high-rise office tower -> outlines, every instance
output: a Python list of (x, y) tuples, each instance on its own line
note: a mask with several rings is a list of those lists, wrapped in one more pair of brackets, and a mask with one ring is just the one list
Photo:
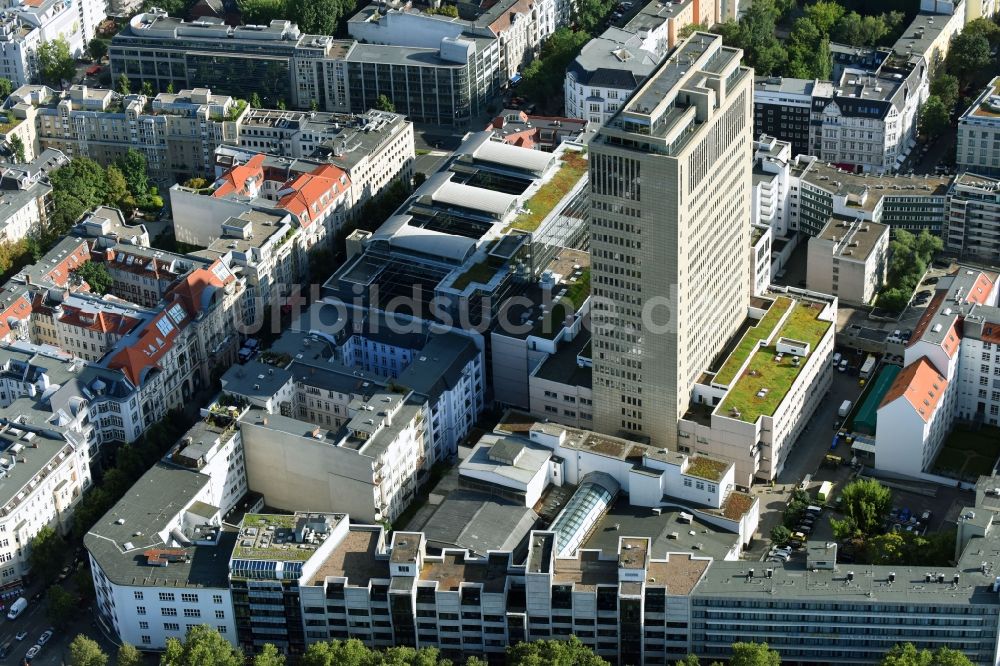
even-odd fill
[(750, 196), (752, 151), (752, 70), (740, 66), (741, 50), (724, 46), (720, 36), (696, 32), (648, 79), (599, 132), (590, 145), (591, 216), (594, 423), (597, 430), (671, 446), (677, 443), (677, 420), (688, 408), (692, 383), (712, 363), (747, 316), (749, 298)]

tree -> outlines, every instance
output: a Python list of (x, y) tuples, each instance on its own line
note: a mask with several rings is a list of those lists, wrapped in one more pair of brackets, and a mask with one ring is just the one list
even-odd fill
[(919, 651), (910, 643), (898, 644), (893, 647), (880, 662), (880, 666), (972, 666), (973, 662), (961, 652), (943, 646), (932, 652), (926, 649)]
[(785, 545), (791, 537), (791, 530), (784, 525), (778, 525), (771, 529), (770, 536), (772, 542), (778, 545)]
[(46, 615), (50, 622), (60, 628), (65, 626), (76, 614), (78, 610), (78, 606), (73, 596), (60, 585), (53, 585), (49, 587), (47, 595)]
[(117, 206), (125, 199), (128, 194), (128, 185), (122, 171), (115, 165), (113, 164), (108, 167), (106, 174), (106, 185), (104, 203), (108, 205)]
[(274, 645), (269, 643), (265, 644), (261, 652), (254, 656), (253, 661), (253, 666), (284, 666), (286, 660), (284, 655), (280, 653)]
[(354, 10), (355, 0), (288, 0), (287, 11), (292, 21), (296, 23), (303, 32), (311, 34), (332, 35), (336, 29), (338, 23), (344, 15)]
[(146, 97), (151, 97), (154, 95), (154, 91), (151, 82), (143, 79), (141, 86), (141, 94)]
[(67, 546), (65, 540), (51, 526), (44, 526), (31, 541), (31, 548), (29, 558), (29, 563), (33, 574), (39, 577), (47, 584), (51, 583), (58, 575), (64, 563)]
[(994, 21), (984, 18), (978, 18), (971, 21), (964, 27), (963, 32), (965, 34), (984, 37), (993, 46), (1000, 44), (1000, 27)]
[(892, 502), (891, 491), (874, 479), (858, 479), (847, 485), (842, 492), (842, 508), (845, 515), (845, 519), (850, 521), (861, 534), (868, 536), (879, 534), (891, 507)]
[(327, 642), (313, 643), (308, 647), (300, 660), (301, 666), (364, 666), (370, 663), (370, 650), (360, 641), (354, 638), (345, 641), (337, 640)]
[(71, 642), (69, 646), (69, 662), (70, 666), (105, 666), (108, 662), (108, 655), (103, 652), (97, 642), (80, 633)]
[(934, 78), (930, 83), (929, 91), (931, 96), (935, 96), (939, 98), (948, 109), (953, 109), (958, 100), (960, 90), (958, 80), (955, 76), (945, 73), (941, 73)]
[(884, 534), (877, 535), (868, 540), (867, 545), (868, 559), (874, 564), (885, 565), (902, 564), (907, 548), (906, 539), (903, 532), (889, 532)]
[(69, 45), (66, 39), (61, 37), (52, 40), (40, 42), (36, 55), (39, 72), (43, 80), (60, 87), (63, 80), (72, 80), (75, 73), (75, 62), (71, 55)]
[(730, 21), (717, 25), (713, 30), (722, 36), (727, 45), (743, 48), (745, 64), (754, 67), (756, 75), (765, 76), (782, 72), (788, 57), (785, 49), (775, 35), (776, 22), (781, 15), (781, 10), (773, 0), (758, 0), (749, 7), (738, 22)]
[(12, 82), (9, 79), (0, 77), (0, 98), (5, 99), (10, 96), (13, 90)]
[(948, 71), (956, 76), (962, 81), (968, 83), (981, 70), (990, 66), (992, 59), (989, 40), (980, 34), (963, 31), (952, 38), (946, 62)]
[[(796, 20), (789, 36), (787, 49), (788, 57), (788, 64), (787, 73), (792, 77), (824, 80), (830, 78), (832, 67), (832, 61), (829, 49), (829, 38), (809, 17), (803, 17)], [(829, 16), (823, 19), (828, 20)]]
[(594, 653), (575, 636), (570, 636), (569, 641), (551, 640), (545, 640), (529, 642), (522, 642), (507, 648), (506, 666), (609, 666), (608, 662)]
[(113, 285), (113, 278), (107, 268), (104, 264), (92, 261), (88, 261), (72, 271), (75, 276), (87, 282), (93, 292), (102, 295), (107, 293)]
[(250, 107), (256, 109), (262, 108), (262, 104), (261, 99), (258, 93), (255, 91), (250, 94), (249, 103)]
[(16, 163), (26, 163), (25, 150), (25, 146), (20, 136), (15, 134), (10, 137), (10, 143), (13, 161)]
[(692, 654), (688, 654), (682, 659), (676, 661), (674, 666), (700, 666), (700, 659), (696, 655)]
[(134, 646), (128, 643), (123, 643), (118, 650), (116, 662), (116, 666), (142, 666), (144, 660), (141, 652)]
[(172, 82), (169, 82), (165, 88), (165, 92), (168, 94), (174, 94), (175, 90), (174, 86)]
[(706, 22), (700, 23), (692, 23), (685, 26), (678, 32), (677, 40), (682, 41), (686, 39), (696, 32), (706, 32), (710, 29)]
[(392, 101), (384, 94), (380, 94), (376, 100), (375, 106), (377, 110), (388, 112), (395, 112), (396, 109)]
[(768, 647), (767, 643), (739, 642), (732, 645), (733, 654), (729, 661), (729, 666), (780, 666), (781, 660), (780, 656), (778, 652)]
[(930, 139), (936, 139), (944, 134), (950, 126), (951, 122), (949, 107), (937, 96), (931, 95), (920, 110), (919, 126), (920, 132)]
[(98, 37), (92, 38), (88, 44), (88, 52), (95, 61), (99, 61), (107, 55), (108, 51), (108, 41)]
[(138, 198), (146, 194), (148, 190), (147, 162), (145, 156), (140, 152), (130, 147), (124, 156), (117, 160), (115, 164), (121, 172), (127, 184), (129, 192), (134, 196)]
[(201, 625), (190, 630), (183, 641), (172, 638), (167, 640), (166, 648), (160, 659), (161, 666), (243, 666), (243, 655), (215, 630), (207, 625)]
[(566, 69), (589, 40), (589, 36), (583, 32), (575, 32), (567, 28), (559, 28), (543, 45), (540, 55), (527, 66), (522, 73), (523, 78), (521, 89), (528, 98), (539, 102), (551, 98), (551, 91), (561, 89), (566, 73)]
[(131, 91), (131, 86), (130, 81), (128, 77), (124, 72), (119, 76), (117, 88), (117, 92), (122, 95), (129, 95)]
[(593, 34), (608, 15), (614, 3), (610, 0), (580, 0), (576, 3), (575, 22), (580, 30), (587, 33)]
[(829, 36), (834, 26), (845, 15), (845, 10), (843, 6), (837, 3), (826, 0), (820, 0), (814, 4), (804, 7), (804, 16), (810, 20), (823, 35)]

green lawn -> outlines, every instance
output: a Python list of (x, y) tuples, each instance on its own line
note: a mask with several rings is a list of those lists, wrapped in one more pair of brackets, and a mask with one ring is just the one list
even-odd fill
[(730, 464), (725, 462), (700, 456), (689, 459), (689, 465), (683, 474), (685, 474), (708, 480), (714, 482), (721, 480), (723, 474), (729, 468)]
[(786, 297), (779, 297), (769, 308), (757, 324), (745, 332), (736, 347), (719, 370), (715, 380), (718, 384), (727, 385), (734, 379), (741, 366), (750, 353), (757, 349), (757, 344), (760, 340), (768, 339), (780, 319), (792, 304), (792, 300)]
[[(786, 355), (780, 363), (775, 361), (776, 348), (769, 344), (753, 355), (744, 373), (731, 388), (718, 413), (723, 416), (730, 416), (733, 409), (739, 411), (741, 420), (753, 423), (762, 415), (772, 415), (787, 393), (807, 359), (803, 359), (801, 365), (795, 366), (791, 355)], [(811, 354), (830, 326), (830, 322), (817, 319), (820, 309), (816, 304), (801, 301), (794, 308), (778, 332), (778, 336), (795, 339), (809, 344)], [(768, 389), (763, 396), (758, 393), (763, 389)]]
[(588, 162), (581, 154), (573, 151), (566, 151), (561, 159), (561, 166), (551, 179), (540, 187), (524, 206), (529, 212), (523, 213), (517, 216), (511, 225), (512, 228), (530, 232), (536, 230), (545, 218), (587, 172)]
[(551, 339), (561, 329), (569, 308), (574, 312), (578, 311), (581, 306), (590, 295), (590, 269), (583, 271), (575, 283), (568, 285), (566, 293), (552, 308), (550, 312), (536, 323), (532, 334), (546, 337)]
[(486, 259), (469, 267), (467, 271), (456, 278), (452, 284), (453, 288), (461, 291), (472, 282), (476, 282), (482, 284), (486, 284), (497, 273), (497, 268), (489, 265)]

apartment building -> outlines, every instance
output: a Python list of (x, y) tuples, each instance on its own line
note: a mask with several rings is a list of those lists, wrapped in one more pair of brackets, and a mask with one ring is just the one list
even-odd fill
[(83, 538), (88, 551), (96, 595), (97, 618), (110, 634), (143, 650), (163, 650), (168, 639), (182, 639), (192, 627), (208, 624), (232, 644), (237, 644), (237, 620), (228, 579), (230, 557), (237, 544), (237, 532), (223, 523), (223, 517), (245, 496), (247, 487), (243, 463), (243, 447), (239, 430), (232, 427), (232, 419), (223, 414), (211, 414), (192, 428), (161, 462), (153, 466)]
[(311, 507), (320, 512), (348, 506), (369, 520), (395, 520), (416, 493), (419, 478), (429, 471), (431, 461), (427, 447), (424, 403), (407, 390), (401, 393), (375, 389), (367, 399), (352, 401), (342, 427), (323, 427), (278, 413), (268, 413), (256, 407), (248, 408), (239, 419), (247, 451), (247, 466), (251, 487), (263, 494), (268, 505), (289, 510), (299, 507)]
[[(0, 14), (0, 75), (12, 82), (15, 87), (30, 83), (38, 77), (37, 49), (41, 44), (61, 37), (67, 41), (71, 56), (78, 57), (82, 55), (97, 23), (80, 24), (84, 14), (91, 15), (99, 3), (94, 0), (86, 0), (76, 3), (65, 0), (44, 0), (40, 2), (10, 3)], [(104, 18), (103, 11), (97, 22)]]
[(74, 85), (65, 93), (42, 86), (21, 86), (6, 103), (12, 114), (35, 132), (28, 143), (36, 153), (43, 148), (54, 148), (70, 156), (86, 156), (102, 164), (110, 163), (124, 156), (128, 149), (137, 149), (146, 157), (150, 176), (155, 181), (173, 183), (194, 174), (210, 173), (213, 167), (213, 150), (218, 144), (235, 139), (237, 121), (247, 105), (228, 97), (213, 95), (208, 89), (184, 90), (177, 94), (161, 93), (151, 100), (142, 95), (122, 95), (110, 90)]
[(962, 256), (984, 258), (995, 257), (1000, 248), (1000, 218), (998, 214), (997, 204), (1000, 200), (1000, 181), (987, 176), (981, 176), (971, 172), (957, 174), (948, 191), (946, 217), (942, 232), (945, 248)]
[(994, 77), (987, 86), (959, 118), (956, 149), (956, 163), (959, 170), (993, 178), (1000, 177), (1000, 96), (997, 92), (997, 87), (1000, 83), (1000, 77)]
[(69, 162), (68, 157), (56, 150), (46, 150), (26, 164), (0, 164), (0, 239), (9, 243), (14, 243), (41, 232), (52, 209), (52, 188), (48, 181), (48, 174)]
[(808, 239), (807, 286), (810, 291), (835, 295), (840, 301), (862, 304), (871, 303), (887, 278), (889, 246), (889, 227), (884, 224), (834, 216), (819, 234)]
[(818, 235), (834, 215), (880, 223), (919, 234), (923, 229), (940, 236), (946, 227), (948, 191), (952, 181), (951, 177), (913, 174), (902, 176), (858, 174), (809, 156), (798, 156), (789, 166), (788, 206), (790, 227), (810, 237)]
[(914, 478), (939, 479), (925, 473), (931, 468), (940, 448), (956, 421), (975, 422), (993, 425), (1000, 423), (1000, 391), (996, 391), (996, 377), (1000, 375), (1000, 360), (993, 355), (993, 334), (999, 322), (997, 275), (959, 266), (958, 270), (938, 281), (934, 296), (914, 329), (912, 338), (904, 353), (904, 367), (879, 407), (875, 448), (875, 464), (882, 472)]
[(99, 297), (85, 292), (68, 294), (58, 293), (54, 296), (36, 295), (33, 302), (31, 323), (33, 340), (42, 344), (51, 345), (84, 360), (94, 362), (99, 361), (127, 335), (155, 314), (152, 310), (137, 307), (129, 303)]
[(233, 146), (221, 144), (216, 150), (216, 179), (237, 165), (245, 165), (259, 153), (265, 153), (264, 169), (268, 180), (291, 180), (309, 168), (298, 161), (310, 158), (321, 164), (329, 164), (345, 172), (351, 184), (353, 206), (360, 206), (399, 177), (407, 183), (413, 178), (414, 144), (412, 123), (401, 114), (378, 111), (369, 108), (353, 114), (252, 109), (243, 116), (238, 137)]
[(182, 406), (199, 390), (208, 386), (214, 368), (229, 365), (235, 360), (238, 338), (235, 325), (244, 290), (244, 283), (222, 261), (214, 261), (210, 266), (193, 270), (173, 287), (151, 317), (122, 337), (101, 361), (102, 366), (122, 372), (139, 390), (144, 427), (163, 417), (169, 409)]
[[(752, 73), (739, 65), (741, 51), (724, 46), (720, 37), (696, 32), (652, 75), (590, 143), (592, 293), (599, 298), (591, 310), (595, 325), (592, 338), (595, 429), (607, 433), (627, 433), (667, 447), (677, 444), (677, 423), (687, 410), (695, 379), (708, 367), (742, 323), (748, 303), (750, 209)], [(644, 316), (654, 304), (663, 305), (664, 319), (653, 313), (659, 331), (649, 331)]]
[(793, 155), (814, 154), (810, 138), (813, 101), (814, 94), (820, 97), (832, 97), (833, 84), (829, 82), (803, 79), (776, 77), (756, 77), (754, 84), (753, 98), (754, 104), (754, 136), (768, 135), (790, 144)]
[(239, 539), (229, 564), (229, 576), (234, 608), (237, 618), (237, 635), (240, 647), (249, 652), (259, 651), (266, 643), (274, 644), (283, 654), (301, 654), (305, 648), (305, 633), (312, 622), (304, 622), (300, 581), (310, 579), (348, 529), (346, 515), (319, 513), (296, 513), (292, 515), (246, 514), (239, 526)]
[(747, 317), (729, 354), (714, 361), (692, 386), (688, 409), (677, 426), (677, 451), (690, 454), (703, 452), (736, 463), (736, 484), (742, 487), (773, 480), (782, 470), (794, 443), (825, 396), (832, 380), (831, 356), (833, 352), (837, 299), (790, 289), (751, 299)]
[[(328, 245), (341, 230), (353, 207), (351, 182), (344, 171), (333, 165), (311, 160), (295, 160), (289, 168), (288, 161), (257, 153), (245, 163), (234, 166), (215, 181), (209, 190), (197, 190), (178, 184), (170, 188), (171, 209), (184, 212), (175, 226), (177, 235), (190, 244), (208, 246), (220, 237), (223, 221), (238, 215), (237, 211), (251, 211), (256, 207), (293, 214), (299, 242), (306, 251), (321, 243)], [(220, 207), (214, 200), (223, 200), (231, 204)]]
[[(374, 353), (357, 355), (360, 336), (351, 336), (339, 346), (332, 345), (330, 334), (318, 327), (307, 332), (288, 331), (265, 355), (275, 366), (252, 362), (232, 368), (222, 376), (224, 393), (236, 396), (254, 407), (242, 418), (249, 451), (249, 472), (254, 489), (264, 493), (270, 506), (339, 506), (348, 502), (361, 513), (393, 519), (403, 510), (417, 484), (422, 483), (431, 465), (455, 456), (459, 443), (469, 434), (486, 400), (481, 354), (471, 339), (457, 334), (364, 336)], [(380, 371), (372, 362), (400, 354), (413, 355), (392, 372)], [(302, 459), (283, 453), (301, 445), (310, 455)], [(298, 474), (310, 479), (310, 485), (292, 481)]]
[(638, 11), (620, 19), (599, 36), (589, 41), (567, 70), (564, 86), (566, 115), (600, 124), (606, 123), (633, 91), (637, 89), (681, 40), (679, 36), (684, 27), (697, 24), (711, 26), (723, 19), (718, 15), (716, 3), (710, 0), (683, 0), (665, 3), (654, 0), (643, 5)]
[(389, 97), (399, 111), (415, 121), (462, 125), (484, 111), (497, 93), (502, 82), (500, 44), (495, 35), (483, 36), (467, 32), (441, 38), (432, 48), (360, 43), (354, 40), (336, 40), (328, 36), (304, 35), (293, 22), (276, 20), (267, 26), (227, 26), (219, 19), (210, 18), (189, 22), (169, 17), (161, 10), (138, 14), (113, 39), (109, 52), (113, 80), (124, 74), (137, 86), (147, 80), (159, 91), (172, 84), (175, 89), (209, 88), (246, 100), (255, 91), (267, 106), (277, 107), (281, 103), (304, 110), (314, 106), (327, 111), (362, 113), (374, 107), (380, 94)]

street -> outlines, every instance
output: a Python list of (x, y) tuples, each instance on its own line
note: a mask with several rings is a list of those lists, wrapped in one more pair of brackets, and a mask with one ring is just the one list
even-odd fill
[[(47, 629), (51, 628), (51, 624), (46, 616), (46, 604), (44, 595), (36, 603), (29, 603), (28, 608), (14, 621), (7, 620), (5, 613), (0, 628), (0, 645), (11, 643), (11, 650), (7, 657), (0, 661), (7, 664), (22, 664), (26, 653), (36, 642), (39, 636)], [(54, 635), (42, 648), (41, 652), (31, 662), (32, 666), (61, 666), (65, 662), (69, 644), (77, 634), (83, 633), (96, 640), (107, 653), (112, 656), (116, 653), (116, 647), (104, 638), (96, 627), (91, 624), (95, 616), (87, 607), (64, 629), (54, 631)], [(15, 639), (16, 633), (26, 631), (28, 636), (20, 642)]]

